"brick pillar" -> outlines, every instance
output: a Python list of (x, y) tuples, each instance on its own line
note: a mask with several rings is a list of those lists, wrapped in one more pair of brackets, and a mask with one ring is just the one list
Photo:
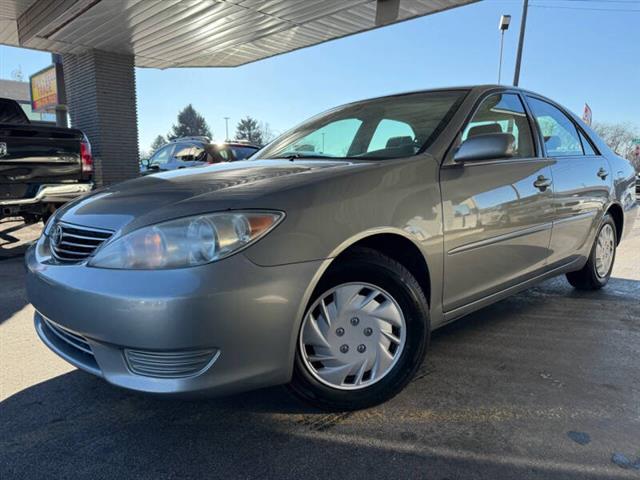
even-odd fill
[(82, 54), (63, 54), (63, 67), (67, 98), (72, 127), (81, 129), (90, 140), (94, 159), (95, 180), (98, 185), (107, 185), (138, 176), (139, 170), (139, 162), (134, 56), (106, 52), (97, 50), (90, 50)]

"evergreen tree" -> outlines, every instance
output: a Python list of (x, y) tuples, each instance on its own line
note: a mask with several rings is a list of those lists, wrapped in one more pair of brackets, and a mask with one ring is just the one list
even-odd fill
[(158, 135), (151, 144), (150, 148), (152, 152), (154, 152), (163, 146), (167, 144), (167, 141), (164, 136), (160, 135)]
[(172, 129), (166, 137), (170, 140), (182, 137), (195, 136), (206, 136), (210, 138), (213, 136), (203, 116), (196, 111), (190, 103), (182, 110), (178, 113), (177, 124), (172, 125)]
[(257, 120), (249, 116), (247, 116), (239, 121), (236, 128), (236, 139), (241, 140), (245, 140), (256, 145), (262, 145), (264, 140), (262, 130)]

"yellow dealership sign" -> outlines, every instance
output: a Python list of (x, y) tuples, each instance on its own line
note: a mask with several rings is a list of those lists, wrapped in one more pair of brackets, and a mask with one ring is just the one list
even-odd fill
[(30, 77), (30, 87), (32, 110), (36, 112), (40, 112), (53, 111), (57, 105), (61, 104), (59, 92), (59, 78), (62, 74), (61, 70), (54, 64), (36, 73)]

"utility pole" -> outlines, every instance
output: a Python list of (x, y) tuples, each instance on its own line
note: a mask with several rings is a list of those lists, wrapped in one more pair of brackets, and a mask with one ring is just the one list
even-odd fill
[(504, 36), (505, 32), (509, 27), (511, 19), (511, 15), (502, 15), (500, 21), (499, 25), (499, 29), (501, 33), (500, 48), (499, 60), (498, 81), (499, 85), (501, 81), (501, 75), (503, 54)]
[(528, 0), (524, 0), (523, 7), (520, 29), (520, 32), (518, 45), (516, 62), (515, 69), (514, 80), (513, 82), (514, 86), (518, 86), (519, 84), (522, 54), (525, 34), (528, 8)]
[(229, 142), (229, 135), (228, 124), (228, 120), (231, 118), (229, 117), (224, 117), (225, 121), (225, 126), (226, 134), (225, 141)]

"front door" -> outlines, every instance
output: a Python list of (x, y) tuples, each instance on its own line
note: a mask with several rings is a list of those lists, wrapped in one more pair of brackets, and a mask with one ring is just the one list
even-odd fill
[(600, 220), (599, 214), (608, 201), (612, 175), (607, 160), (600, 155), (578, 126), (568, 116), (555, 106), (539, 98), (527, 97), (527, 101), (533, 113), (544, 141), (547, 156), (553, 161), (551, 168), (553, 177), (555, 214), (552, 237), (550, 246), (551, 250), (549, 261), (551, 265), (566, 263), (585, 251), (592, 243), (591, 233)]
[(552, 205), (552, 191), (550, 162), (537, 153), (530, 121), (519, 95), (512, 93), (492, 94), (484, 99), (462, 134), (461, 141), (471, 136), (502, 132), (513, 134), (516, 142), (513, 158), (466, 163), (462, 166), (443, 167), (441, 171), (441, 188), (444, 224), (444, 252), (445, 256), (443, 300), (444, 310), (448, 312), (534, 276), (544, 269), (548, 258), (553, 214)]

